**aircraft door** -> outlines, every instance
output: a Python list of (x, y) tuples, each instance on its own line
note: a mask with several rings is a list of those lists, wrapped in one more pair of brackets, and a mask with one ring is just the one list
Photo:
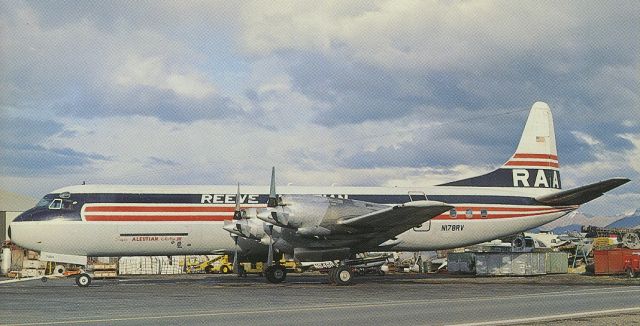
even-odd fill
[(413, 230), (417, 232), (426, 232), (430, 230), (431, 224), (431, 220), (425, 222), (418, 227), (414, 227)]
[(409, 191), (408, 193), (410, 201), (428, 200), (427, 196), (426, 195), (423, 191)]
[[(428, 199), (425, 193), (421, 191), (409, 191), (408, 193), (410, 201), (427, 200), (429, 200)], [(414, 227), (413, 230), (417, 232), (426, 232), (430, 230), (431, 224), (431, 220), (429, 220), (417, 227)]]

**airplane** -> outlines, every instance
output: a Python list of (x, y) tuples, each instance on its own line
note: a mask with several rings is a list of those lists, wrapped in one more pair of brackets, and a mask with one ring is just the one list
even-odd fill
[[(267, 259), (267, 281), (274, 283), (283, 282), (287, 272), (276, 263), (272, 264), (274, 251), (290, 255), (299, 261), (340, 261), (339, 267), (328, 274), (332, 284), (347, 285), (353, 283), (348, 259), (361, 252), (406, 251), (426, 251), (461, 247), (484, 242), (534, 228), (560, 218), (608, 191), (631, 181), (626, 178), (615, 178), (568, 190), (562, 190), (558, 157), (551, 110), (545, 102), (535, 102), (531, 108), (515, 153), (499, 168), (486, 174), (429, 187), (402, 188), (396, 187), (312, 187), (291, 186), (275, 188), (275, 169), (269, 186), (234, 186), (168, 186), (80, 185), (65, 187), (46, 194), (35, 207), (21, 214), (10, 224), (9, 231), (12, 242), (24, 248), (40, 251), (42, 260), (86, 265), (88, 256), (196, 255), (218, 253), (234, 253), (236, 262), (239, 254), (250, 259)], [(76, 279), (77, 285), (86, 286), (91, 282), (90, 274), (82, 273)]]

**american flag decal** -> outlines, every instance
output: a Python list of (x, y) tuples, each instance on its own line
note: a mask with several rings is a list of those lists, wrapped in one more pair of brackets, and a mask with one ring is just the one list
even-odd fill
[(545, 141), (545, 137), (541, 136), (536, 136), (536, 142), (540, 143), (544, 143)]

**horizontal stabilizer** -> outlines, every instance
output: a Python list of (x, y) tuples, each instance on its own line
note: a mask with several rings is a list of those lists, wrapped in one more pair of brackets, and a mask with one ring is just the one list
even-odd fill
[(618, 187), (630, 181), (630, 179), (624, 178), (614, 178), (611, 179), (588, 185), (568, 190), (556, 192), (552, 194), (542, 196), (535, 198), (538, 201), (545, 204), (554, 206), (563, 205), (580, 205), (590, 201), (601, 196), (606, 192)]

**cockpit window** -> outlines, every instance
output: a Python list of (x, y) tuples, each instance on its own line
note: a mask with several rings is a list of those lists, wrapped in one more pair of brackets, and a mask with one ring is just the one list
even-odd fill
[(52, 200), (50, 199), (52, 198), (45, 198), (47, 197), (43, 198), (38, 202), (36, 206), (39, 207), (48, 207)]
[(49, 209), (61, 209), (62, 207), (62, 199), (54, 199), (49, 206)]

